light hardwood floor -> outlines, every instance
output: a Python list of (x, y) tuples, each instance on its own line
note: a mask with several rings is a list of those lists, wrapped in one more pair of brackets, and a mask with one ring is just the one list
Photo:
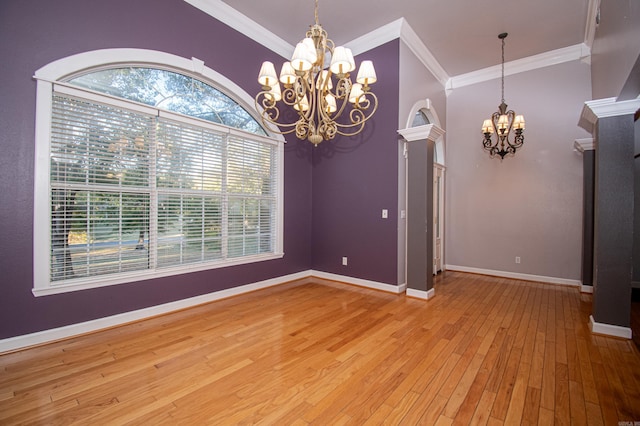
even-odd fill
[(463, 424), (595, 424), (618, 425), (619, 421), (640, 421), (640, 353), (631, 341), (592, 335), (587, 328), (592, 299), (575, 288), (450, 272), (436, 279), (436, 298), (426, 301), (320, 280), (298, 281), (85, 336), (0, 356), (0, 425), (25, 424), (261, 424), (293, 425), (384, 424), (430, 425)]

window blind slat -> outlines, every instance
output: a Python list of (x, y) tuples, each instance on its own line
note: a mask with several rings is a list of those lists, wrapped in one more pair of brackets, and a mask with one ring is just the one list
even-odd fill
[[(274, 252), (276, 244), (277, 192), (277, 145), (271, 139), (193, 119), (182, 119), (177, 114), (155, 112), (147, 115), (145, 108), (123, 108), (124, 100), (111, 104), (112, 98), (102, 99), (97, 93), (82, 99), (82, 91), (75, 91), (67, 87), (63, 93), (54, 93), (52, 107), (50, 157), (51, 211), (51, 251), (50, 274), (52, 282), (201, 263), (216, 262)], [(101, 89), (101, 82), (91, 89)]]

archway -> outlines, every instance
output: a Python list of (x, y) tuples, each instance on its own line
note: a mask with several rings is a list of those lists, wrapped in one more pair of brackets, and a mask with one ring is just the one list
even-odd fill
[(412, 109), (407, 121), (407, 128), (398, 131), (403, 137), (403, 150), (405, 162), (404, 185), (405, 202), (400, 204), (406, 208), (405, 272), (407, 287), (407, 294), (416, 297), (426, 299), (433, 296), (433, 273), (443, 268), (443, 254), (444, 170), (444, 132), (438, 124), (439, 120), (428, 99), (416, 103)]

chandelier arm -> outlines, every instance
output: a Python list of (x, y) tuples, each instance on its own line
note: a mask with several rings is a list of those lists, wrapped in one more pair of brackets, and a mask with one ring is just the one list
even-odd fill
[[(505, 133), (505, 141), (508, 146), (507, 151), (515, 154), (516, 149), (521, 148), (524, 142), (524, 137), (522, 134), (522, 129), (513, 129), (514, 120), (516, 115), (513, 110), (509, 110), (506, 114), (509, 119), (508, 129)], [(512, 129), (514, 132), (513, 137), (513, 141), (508, 137), (512, 135)]]
[(256, 106), (256, 110), (261, 111), (261, 116), (271, 121), (277, 120), (279, 116), (279, 111), (277, 107), (276, 103), (269, 91), (262, 91), (257, 94), (255, 102)]
[(340, 100), (340, 106), (333, 115), (333, 119), (336, 119), (340, 117), (348, 105), (349, 104), (348, 99), (351, 87), (351, 83), (349, 79), (342, 78), (337, 82), (334, 92), (329, 92), (335, 97), (336, 101)]
[[(274, 101), (269, 91), (260, 91), (256, 97), (256, 110), (261, 111), (261, 118), (263, 123), (265, 124), (269, 123), (279, 127), (294, 127), (297, 123), (284, 123), (277, 121), (280, 117), (280, 112), (275, 101)], [(286, 134), (291, 133), (294, 129), (284, 132), (277, 131), (275, 133)], [(271, 130), (275, 130), (268, 126)], [(286, 93), (286, 89), (283, 95)]]
[[(363, 84), (351, 82), (350, 74), (355, 68), (352, 52), (346, 48), (337, 48), (326, 32), (319, 23), (318, 12), (319, 1), (315, 0), (314, 5), (315, 24), (310, 26), (305, 38), (297, 46), (290, 64), (283, 65), (280, 77), (286, 82), (281, 93), (273, 65), (266, 61), (260, 71), (258, 81), (264, 88), (256, 97), (256, 107), (260, 112), (264, 125), (270, 128), (269, 123), (278, 127), (275, 133), (286, 134), (294, 131), (299, 139), (307, 139), (316, 146), (323, 140), (333, 139), (336, 134), (350, 136), (360, 133), (363, 129), (365, 124), (377, 110), (378, 100), (375, 94), (371, 93), (368, 85), (376, 82), (375, 72), (369, 60), (363, 78)], [(294, 123), (281, 123), (277, 121), (284, 118), (277, 104), (282, 99), (282, 106), (291, 107), (296, 110)], [(341, 49), (340, 54), (334, 57), (335, 49)], [(290, 120), (293, 114), (286, 112), (286, 118)], [(337, 122), (344, 115), (345, 124)], [(337, 73), (331, 71), (332, 66)]]
[(283, 135), (291, 134), (295, 131), (295, 127), (288, 130), (282, 130), (280, 129), (281, 125), (279, 125), (276, 123), (268, 121), (265, 121), (263, 118), (262, 122), (264, 126), (268, 128), (271, 132)]
[[(337, 123), (336, 122), (338, 129), (343, 129), (338, 131), (339, 134), (347, 136), (352, 136), (360, 132), (367, 121), (374, 115), (377, 110), (378, 106), (378, 100), (376, 95), (371, 92), (367, 92), (367, 96), (371, 96), (373, 99), (373, 108), (367, 115), (364, 109), (354, 109), (350, 111), (350, 116), (351, 124)], [(346, 129), (355, 128), (359, 128), (357, 127), (361, 128), (355, 132), (347, 132)], [(358, 115), (361, 117), (354, 117), (354, 115)]]

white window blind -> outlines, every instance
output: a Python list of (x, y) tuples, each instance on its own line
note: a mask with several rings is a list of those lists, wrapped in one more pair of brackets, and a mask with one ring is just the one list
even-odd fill
[(53, 93), (50, 156), (51, 246), (50, 276), (52, 283), (71, 280), (149, 270), (153, 271), (200, 263), (223, 263), (227, 260), (273, 253), (276, 249), (278, 206), (277, 144), (267, 138), (133, 104), (130, 109), (94, 93), (89, 97), (79, 97), (64, 93)]

